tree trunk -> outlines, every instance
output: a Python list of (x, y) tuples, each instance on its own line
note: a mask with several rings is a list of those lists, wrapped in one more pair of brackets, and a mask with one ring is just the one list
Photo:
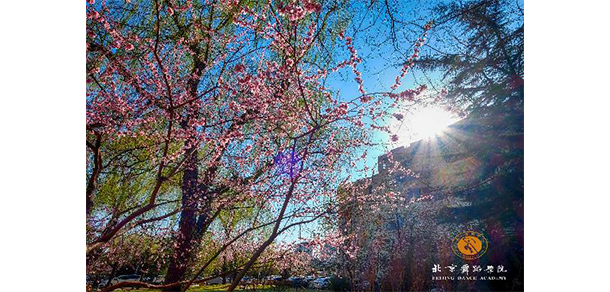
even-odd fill
[[(198, 180), (199, 175), (197, 165), (197, 150), (194, 150), (185, 163), (185, 168), (182, 183), (182, 208), (180, 214), (179, 228), (176, 238), (176, 247), (174, 255), (171, 259), (165, 282), (167, 284), (181, 281), (186, 273), (189, 262), (192, 257), (195, 240), (194, 236), (196, 228), (196, 219), (197, 201), (200, 191)], [(180, 291), (180, 287), (164, 289), (166, 291)], [(190, 149), (186, 149), (188, 154)]]
[[(191, 147), (198, 147), (194, 145), (186, 149), (185, 153), (191, 153), (185, 162), (182, 186), (182, 207), (180, 215), (179, 228), (176, 238), (176, 247), (174, 255), (171, 259), (165, 282), (166, 284), (175, 283), (183, 280), (189, 265), (194, 255), (194, 249), (201, 241), (203, 235), (218, 212), (212, 215), (210, 209), (212, 200), (212, 196), (207, 185), (212, 181), (217, 169), (216, 167), (210, 167), (201, 176), (198, 170), (198, 150)], [(164, 291), (182, 291), (180, 286), (164, 289)], [(200, 182), (200, 176), (203, 182)]]

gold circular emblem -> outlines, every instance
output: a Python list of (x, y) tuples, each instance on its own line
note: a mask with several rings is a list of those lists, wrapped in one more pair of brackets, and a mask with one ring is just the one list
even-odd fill
[(461, 258), (467, 260), (472, 260), (480, 258), (487, 250), (488, 246), (488, 242), (486, 238), (480, 233), (472, 231), (466, 231), (457, 235), (454, 239), (452, 243), (452, 248), (454, 253)]

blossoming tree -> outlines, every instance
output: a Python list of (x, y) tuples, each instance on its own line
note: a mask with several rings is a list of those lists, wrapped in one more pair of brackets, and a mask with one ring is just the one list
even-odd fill
[[(384, 130), (382, 119), (391, 115), (392, 107), (421, 93), (424, 88), (395, 92), (415, 59), (430, 24), (422, 30), (414, 52), (406, 61), (394, 85), (385, 92), (367, 93), (358, 65), (362, 62), (351, 37), (344, 36), (350, 3), (306, 1), (153, 1), (87, 1), (87, 186), (86, 193), (88, 266), (99, 265), (112, 243), (120, 238), (141, 233), (169, 239), (157, 252), (169, 254), (165, 284), (155, 285), (139, 282), (126, 282), (109, 286), (107, 290), (128, 286), (157, 287), (172, 290), (186, 289), (214, 263), (221, 258), (237, 254), (246, 260), (237, 267), (229, 291), (234, 290), (247, 271), (270, 256), (265, 253), (280, 235), (294, 227), (316, 221), (336, 211), (333, 199), (337, 186), (349, 179), (349, 173), (367, 156), (355, 154), (369, 143), (369, 130)], [(349, 67), (359, 94), (346, 99), (325, 84), (330, 75), (348, 71)]]

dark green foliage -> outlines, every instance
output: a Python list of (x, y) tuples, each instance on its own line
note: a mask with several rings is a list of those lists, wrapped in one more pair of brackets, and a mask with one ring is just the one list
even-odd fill
[(415, 63), (417, 67), (426, 71), (440, 71), (442, 75), (443, 85), (447, 86), (448, 92), (446, 99), (466, 109), (471, 113), (489, 106), (501, 106), (522, 111), (524, 94), (524, 28), (523, 11), (518, 1), (490, 0), (478, 0), (474, 1), (452, 2), (436, 6), (435, 28), (438, 39), (433, 40), (432, 49)]

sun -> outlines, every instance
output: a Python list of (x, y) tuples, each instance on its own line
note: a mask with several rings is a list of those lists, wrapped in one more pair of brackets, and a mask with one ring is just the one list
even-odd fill
[(426, 107), (420, 107), (408, 112), (398, 113), (394, 115), (395, 118), (392, 124), (391, 129), (398, 139), (397, 141), (392, 141), (396, 144), (408, 146), (410, 143), (418, 140), (431, 138), (437, 135), (442, 135), (443, 131), (450, 125), (460, 120), (457, 116), (439, 106), (428, 106)]
[(446, 127), (459, 120), (449, 112), (439, 107), (426, 107), (414, 112), (411, 118), (407, 117), (410, 121), (409, 129), (410, 127), (417, 138), (421, 139), (430, 137), (441, 133)]

